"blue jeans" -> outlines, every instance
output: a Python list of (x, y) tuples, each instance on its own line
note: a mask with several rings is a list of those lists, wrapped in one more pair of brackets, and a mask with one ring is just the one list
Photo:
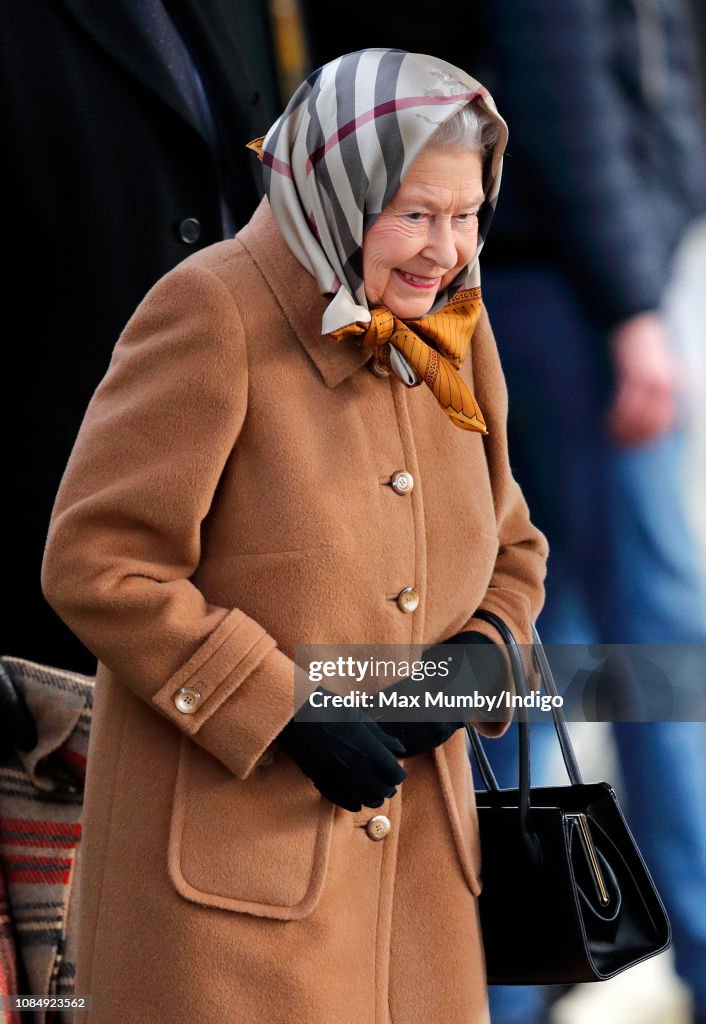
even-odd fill
[[(595, 328), (564, 274), (550, 267), (485, 269), (482, 288), (498, 343), (510, 393), (509, 443), (511, 463), (527, 499), (534, 523), (547, 534), (550, 546), (546, 604), (538, 625), (547, 643), (706, 643), (706, 591), (700, 578), (682, 506), (683, 481), (681, 477), (682, 433), (677, 430), (646, 445), (620, 449), (608, 440), (602, 423), (611, 397), (612, 376), (603, 334)], [(706, 730), (704, 723), (662, 723), (616, 724), (612, 727), (624, 781), (624, 803), (630, 824), (668, 910), (672, 924), (677, 971), (692, 990), (699, 1013), (706, 1013)], [(532, 1024), (546, 1019), (544, 990), (530, 987), (493, 987), (490, 994), (493, 1024)], [(501, 740), (484, 743), (502, 785), (512, 785), (517, 776), (516, 734), (513, 728)], [(547, 765), (554, 730), (543, 724), (533, 727), (533, 781), (546, 784), (565, 780), (548, 778)]]

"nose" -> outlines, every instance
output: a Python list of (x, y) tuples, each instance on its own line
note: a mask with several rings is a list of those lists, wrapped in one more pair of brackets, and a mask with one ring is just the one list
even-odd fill
[(425, 247), (422, 251), (422, 255), (440, 269), (447, 271), (453, 268), (457, 262), (457, 250), (454, 238), (451, 218), (437, 216), (430, 219)]

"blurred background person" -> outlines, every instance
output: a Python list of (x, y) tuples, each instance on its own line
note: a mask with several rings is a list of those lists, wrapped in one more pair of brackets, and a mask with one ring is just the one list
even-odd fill
[[(117, 0), (105, 6), (82, 0), (10, 0), (2, 5), (1, 105), (10, 257), (5, 272), (6, 293), (21, 335), (8, 338), (5, 389), (16, 398), (19, 418), (8, 424), (5, 469), (6, 546), (11, 555), (3, 586), (12, 599), (5, 604), (0, 652), (87, 673), (95, 672), (95, 660), (51, 610), (40, 592), (40, 564), (54, 497), (90, 396), (105, 372), (121, 328), (153, 283), (190, 253), (232, 234), (249, 219), (260, 197), (256, 159), (244, 145), (269, 125), (280, 107), (267, 8), (256, 0)], [(47, 267), (47, 295), (41, 305), (36, 302), (36, 280), (26, 272), (39, 252)]]
[[(463, 30), (463, 10), (442, 3), (430, 20), (427, 5), (391, 3), (375, 9), (373, 34), (358, 5), (345, 0), (329, 12), (323, 0), (308, 0), (303, 4), (313, 66), (345, 46), (391, 44), (428, 52), (478, 72), (507, 116), (510, 132), (503, 186), (483, 271), (483, 295), (496, 331), (510, 393), (510, 456), (535, 521), (551, 542), (546, 602), (539, 624), (545, 643), (697, 644), (706, 643), (706, 598), (698, 549), (684, 514), (684, 458), (688, 433), (685, 367), (664, 306), (678, 250), (686, 231), (704, 208), (706, 163), (692, 28), (686, 6), (678, 0), (490, 0), (473, 5), (473, 33)], [(632, 829), (668, 908), (673, 927), (676, 968), (694, 996), (694, 1021), (706, 1022), (706, 740), (703, 724), (648, 723), (613, 726)], [(497, 988), (490, 993), (494, 1024), (537, 1024), (548, 1019), (547, 993), (531, 988)], [(488, 751), (503, 785), (516, 784), (515, 730)], [(535, 728), (535, 778), (548, 753), (546, 727)]]

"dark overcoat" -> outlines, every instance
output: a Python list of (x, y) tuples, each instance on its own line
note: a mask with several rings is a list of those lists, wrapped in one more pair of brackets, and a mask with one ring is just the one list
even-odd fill
[[(5, 535), (12, 538), (4, 568), (4, 585), (14, 596), (0, 625), (0, 652), (84, 672), (95, 671), (95, 662), (43, 602), (39, 580), (41, 560), (53, 500), (90, 397), (105, 373), (119, 333), (152, 284), (184, 258), (222, 238), (221, 195), (228, 196), (237, 226), (245, 224), (257, 205), (257, 159), (244, 148), (247, 141), (267, 127), (277, 110), (264, 110), (242, 67), (238, 47), (245, 41), (240, 16), (245, 5), (223, 0), (164, 0), (200, 70), (223, 145), (216, 147), (204, 134), (126, 0), (100, 4), (88, 0), (6, 0), (0, 9), (0, 120), (3, 142), (5, 288), (9, 316), (18, 329), (9, 329), (4, 342), (3, 409), (7, 455), (3, 462)], [(40, 260), (43, 296), (38, 300), (29, 268)]]

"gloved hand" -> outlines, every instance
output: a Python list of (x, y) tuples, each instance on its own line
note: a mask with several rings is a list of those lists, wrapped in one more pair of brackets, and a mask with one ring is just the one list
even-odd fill
[[(498, 679), (505, 676), (505, 661), (502, 653), (490, 638), (477, 631), (465, 631), (424, 652), (421, 660), (438, 661), (452, 658), (449, 677), (444, 687), (436, 688), (451, 691), (461, 669), (464, 658), (464, 645), (490, 645), (494, 650), (488, 650), (488, 657), (484, 658), (481, 670), (486, 682), (497, 688)], [(431, 750), (447, 741), (455, 731), (465, 726), (465, 721), (409, 721), (387, 722), (382, 719), (380, 723), (387, 734), (400, 740), (404, 745), (406, 756), (414, 756)], [(422, 692), (430, 687), (428, 680), (421, 684), (405, 681), (390, 687), (402, 693)], [(449, 652), (448, 646), (458, 645), (458, 652)], [(478, 657), (474, 655), (474, 668), (476, 664)]]
[(395, 795), (397, 786), (405, 779), (406, 773), (396, 758), (405, 756), (405, 748), (399, 740), (386, 732), (361, 709), (351, 708), (338, 711), (344, 721), (326, 722), (290, 721), (278, 736), (279, 745), (326, 798), (349, 811), (360, 811), (363, 805), (372, 808), (380, 807), (385, 800)]

